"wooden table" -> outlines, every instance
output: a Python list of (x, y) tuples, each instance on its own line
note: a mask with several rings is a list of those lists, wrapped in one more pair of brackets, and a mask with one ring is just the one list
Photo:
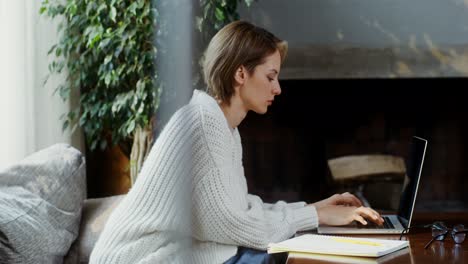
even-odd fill
[[(468, 263), (468, 236), (463, 244), (455, 244), (451, 237), (447, 236), (443, 242), (435, 241), (426, 249), (423, 247), (432, 239), (430, 229), (415, 229), (403, 238), (408, 240), (410, 245), (409, 248), (378, 258), (364, 259), (370, 263), (383, 263), (388, 264), (395, 263), (399, 263), (403, 264), (408, 263), (415, 264), (422, 263), (426, 264), (433, 263)], [(431, 223), (437, 220), (443, 221), (449, 226), (456, 224), (463, 224), (468, 228), (468, 212), (462, 212), (458, 213), (422, 213), (415, 215), (414, 220), (415, 224), (422, 224)], [(318, 258), (308, 258), (290, 255), (286, 264), (326, 263), (360, 263), (352, 259), (340, 261), (336, 259)], [(400, 235), (368, 235), (367, 237), (389, 239), (398, 239)]]

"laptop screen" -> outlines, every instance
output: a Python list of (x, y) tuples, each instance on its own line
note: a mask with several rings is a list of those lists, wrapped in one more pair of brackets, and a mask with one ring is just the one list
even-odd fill
[(415, 203), (420, 179), (422, 171), (424, 160), (427, 144), (427, 140), (417, 137), (413, 137), (409, 155), (406, 165), (407, 167), (407, 171), (403, 185), (402, 194), (398, 211), (398, 215), (403, 222), (406, 226), (404, 227), (410, 227), (411, 223), (412, 215), (414, 208)]

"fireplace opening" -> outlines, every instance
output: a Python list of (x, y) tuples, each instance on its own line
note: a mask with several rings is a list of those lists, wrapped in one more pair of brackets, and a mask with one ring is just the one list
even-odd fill
[(410, 79), (396, 78), (398, 79), (335, 79), (281, 80), (282, 94), (276, 98), (266, 115), (249, 114), (239, 127), (243, 146), (243, 162), (250, 193), (257, 194), (267, 202), (282, 200), (290, 202), (301, 200), (312, 202), (328, 197), (336, 191), (335, 186), (331, 180), (327, 160), (332, 158), (349, 155), (372, 154), (388, 154), (407, 158), (409, 145), (413, 135), (428, 139), (428, 147), (416, 204), (416, 209), (424, 211), (461, 211), (468, 210), (468, 184), (465, 178), (468, 173), (467, 130), (468, 112), (468, 92), (463, 89), (468, 83), (468, 78), (432, 78)]

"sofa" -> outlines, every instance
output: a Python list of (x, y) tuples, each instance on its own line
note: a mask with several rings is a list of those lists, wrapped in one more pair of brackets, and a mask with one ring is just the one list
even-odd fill
[(109, 216), (125, 195), (117, 195), (103, 198), (91, 199), (86, 199), (84, 202), (78, 237), (73, 243), (64, 259), (64, 263), (68, 264), (83, 263), (88, 263), (91, 252)]
[(86, 199), (86, 166), (84, 156), (76, 149), (67, 144), (56, 144), (30, 155), (16, 164), (0, 171), (0, 263), (88, 263), (90, 254), (110, 214), (123, 198), (123, 195), (94, 199)]

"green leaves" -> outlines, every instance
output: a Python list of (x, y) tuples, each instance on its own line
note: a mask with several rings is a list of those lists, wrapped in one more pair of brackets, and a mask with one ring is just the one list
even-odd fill
[(215, 13), (216, 19), (220, 21), (224, 21), (225, 20), (225, 16), (223, 10), (219, 8), (215, 8)]
[(84, 32), (84, 36), (87, 37), (86, 47), (93, 49), (95, 44), (101, 40), (102, 38), (104, 29), (102, 25), (92, 25), (88, 27), (87, 27)]
[(88, 145), (91, 149), (107, 147), (106, 140), (106, 135), (111, 134), (114, 145), (131, 137), (134, 130), (139, 126), (146, 127), (157, 108), (160, 93), (157, 89), (154, 63), (156, 59), (156, 49), (153, 43), (154, 30), (153, 25), (153, 15), (157, 13), (149, 0), (138, 0), (134, 1), (120, 0), (105, 1), (101, 0), (92, 1), (86, 0), (43, 0), (39, 12), (45, 16), (52, 17), (59, 16), (64, 20), (63, 27), (58, 28), (60, 38), (50, 49), (48, 53), (54, 58), (49, 65), (49, 70), (51, 74), (57, 73), (66, 67), (68, 72), (67, 81), (57, 86), (56, 93), (66, 101), (73, 95), (72, 90), (78, 89), (80, 93), (79, 106), (62, 117), (63, 123), (63, 129), (72, 129), (80, 126), (84, 131)]
[(195, 24), (197, 29), (202, 35), (202, 47), (205, 47), (213, 35), (225, 25), (232, 21), (237, 20), (239, 16), (237, 11), (238, 3), (245, 3), (248, 7), (252, 4), (254, 0), (200, 0), (201, 14), (195, 18)]
[[(108, 8), (106, 3), (101, 3), (98, 8), (97, 10), (97, 14), (100, 14), (104, 12), (102, 11), (107, 11)], [(88, 9), (87, 11), (87, 15), (90, 15)], [(88, 6), (90, 6), (89, 4)]]
[(134, 130), (136, 125), (135, 124), (135, 120), (131, 120), (129, 123), (128, 127), (127, 128), (127, 134), (131, 134)]
[(136, 9), (137, 11), (138, 6), (137, 2), (134, 2), (128, 7), (127, 12), (129, 12), (131, 15), (136, 16), (137, 14)]
[(110, 19), (114, 22), (116, 22), (116, 18), (117, 12), (116, 8), (113, 6), (112, 5), (110, 11), (109, 15)]
[(112, 59), (113, 55), (112, 57), (112, 54), (110, 54), (106, 56), (104, 62), (104, 64), (108, 64)]
[(245, 3), (247, 7), (250, 7), (251, 5), (254, 1), (255, 0), (244, 0)]

